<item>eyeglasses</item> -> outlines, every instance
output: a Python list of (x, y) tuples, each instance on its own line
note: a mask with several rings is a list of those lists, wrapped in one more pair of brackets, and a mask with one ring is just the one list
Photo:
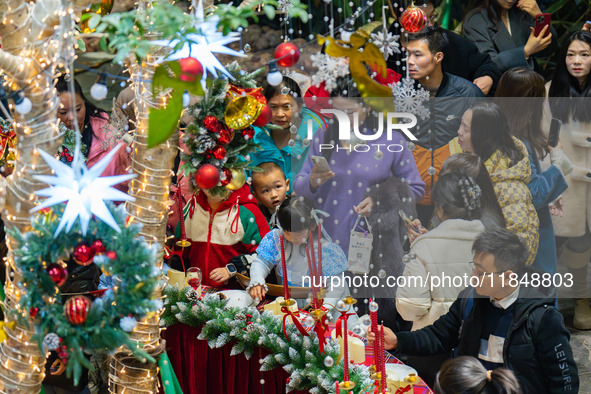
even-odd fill
[(491, 275), (495, 274), (497, 275), (502, 274), (507, 271), (507, 270), (492, 272), (481, 272), (477, 267), (473, 261), (471, 262), (469, 262), (470, 268), (471, 266), (472, 273), (476, 273), (476, 275), (480, 277), (486, 275)]

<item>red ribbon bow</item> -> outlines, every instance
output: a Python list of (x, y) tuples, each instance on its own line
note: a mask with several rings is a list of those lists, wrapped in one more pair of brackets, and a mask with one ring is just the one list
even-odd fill
[(354, 315), (354, 313), (351, 313), (341, 312), (341, 316), (337, 319), (336, 326), (336, 338), (341, 337), (343, 336), (343, 332), (342, 328), (343, 318), (348, 319), (348, 317)]
[(304, 336), (309, 336), (297, 317), (287, 306), (282, 306), (280, 311), (284, 314), (283, 319), (283, 331), (285, 338), (286, 336), (287, 341), (291, 341), (287, 334), (286, 327), (286, 319), (290, 316), (292, 317), (292, 321), (300, 333)]

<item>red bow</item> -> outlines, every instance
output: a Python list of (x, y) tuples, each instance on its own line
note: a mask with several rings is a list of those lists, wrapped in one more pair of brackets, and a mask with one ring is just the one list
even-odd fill
[(230, 84), (230, 87), (228, 93), (229, 96), (242, 96), (242, 92), (253, 97), (262, 104), (267, 104), (267, 101), (265, 97), (262, 92), (262, 87), (256, 88), (240, 88)]
[(346, 319), (348, 319), (348, 317), (354, 315), (354, 313), (351, 313), (341, 312), (341, 316), (337, 319), (336, 326), (336, 338), (341, 337), (343, 336), (343, 332), (342, 328), (343, 318)]
[(389, 68), (386, 69), (387, 74), (385, 78), (382, 77), (381, 68), (376, 65), (372, 69), (373, 72), (378, 73), (374, 78), (375, 81), (383, 85), (388, 86), (398, 82), (401, 80), (402, 75)]
[(287, 306), (282, 306), (280, 311), (284, 314), (283, 319), (283, 331), (285, 338), (286, 336), (287, 341), (291, 341), (290, 340), (287, 334), (286, 327), (286, 319), (290, 316), (292, 317), (292, 321), (300, 333), (304, 336), (309, 336), (297, 317), (293, 312), (291, 312)]
[(325, 334), (327, 330), (327, 320), (326, 315), (325, 315), (318, 319), (314, 328), (314, 332), (316, 332), (319, 342), (319, 346), (320, 354), (324, 354), (324, 346), (326, 342), (326, 338)]

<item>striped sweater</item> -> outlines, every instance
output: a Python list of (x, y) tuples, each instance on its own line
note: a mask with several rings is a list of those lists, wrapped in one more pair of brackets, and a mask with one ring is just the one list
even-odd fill
[[(212, 211), (203, 192), (195, 193), (185, 207), (184, 212), (186, 235), (192, 245), (184, 250), (185, 261), (189, 260), (192, 267), (199, 267), (203, 274), (203, 284), (211, 286), (219, 286), (219, 283), (209, 280), (209, 274), (213, 269), (225, 266), (236, 255), (254, 253), (262, 238), (269, 232), (269, 227), (254, 198), (251, 194), (249, 188), (246, 184), (240, 189), (233, 192), (216, 210)], [(177, 238), (181, 237), (179, 229), (177, 229)]]

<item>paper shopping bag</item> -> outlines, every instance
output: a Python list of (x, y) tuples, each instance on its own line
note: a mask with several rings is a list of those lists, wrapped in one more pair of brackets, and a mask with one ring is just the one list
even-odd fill
[(358, 216), (351, 232), (350, 238), (348, 255), (349, 271), (356, 274), (360, 274), (369, 273), (369, 267), (370, 265), (373, 237), (371, 230), (371, 226), (366, 222), (369, 231), (358, 231), (357, 226), (362, 216)]

